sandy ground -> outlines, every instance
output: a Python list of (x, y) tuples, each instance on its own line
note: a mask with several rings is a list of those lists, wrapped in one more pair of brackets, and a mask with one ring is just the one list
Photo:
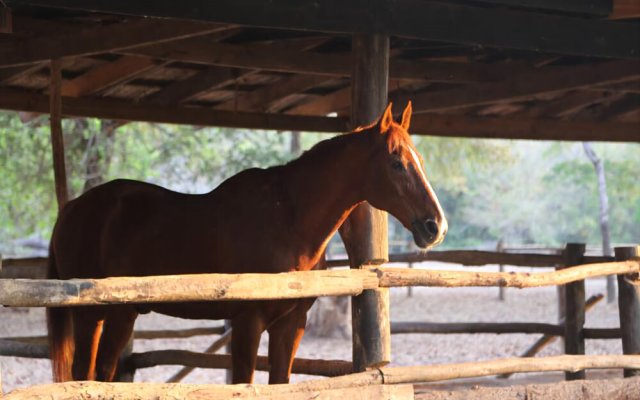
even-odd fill
[[(498, 288), (413, 288), (413, 297), (407, 297), (407, 289), (399, 288), (391, 290), (391, 317), (393, 321), (472, 322), (539, 322), (554, 323), (557, 318), (556, 288), (507, 289), (506, 301), (498, 301)], [(403, 366), (486, 360), (497, 358), (518, 356), (537, 339), (539, 335), (511, 334), (499, 335), (487, 334), (465, 335), (460, 334), (440, 335), (409, 334), (392, 336), (392, 365)], [(0, 356), (2, 387), (5, 393), (16, 388), (51, 382), (49, 361)], [(0, 337), (45, 334), (44, 311), (40, 309), (18, 309), (0, 308)], [(334, 338), (320, 338), (308, 335), (303, 339), (298, 353), (298, 357), (351, 360), (351, 340), (338, 335)], [(137, 340), (134, 346), (135, 352), (174, 348), (202, 351), (216, 339), (211, 337), (195, 337), (187, 339), (157, 340)], [(220, 323), (213, 321), (191, 321), (172, 318), (156, 314), (149, 314), (138, 317), (136, 329), (183, 329), (199, 326), (214, 326)], [(619, 325), (617, 303), (608, 304), (603, 300), (587, 314), (586, 327), (615, 327)], [(139, 370), (136, 374), (136, 381), (163, 382), (181, 368), (176, 366), (165, 366)], [(586, 347), (587, 354), (622, 354), (620, 340), (588, 340)], [(183, 381), (193, 383), (224, 383), (225, 371), (197, 369)], [(605, 291), (605, 279), (587, 281), (587, 296)], [(541, 355), (561, 355), (560, 340), (542, 350)], [(268, 337), (266, 333), (262, 338), (260, 353), (266, 356)], [(256, 383), (266, 383), (267, 374), (258, 372), (256, 376)], [(293, 376), (292, 382), (310, 378), (306, 376)], [(484, 267), (483, 272), (497, 269)], [(535, 270), (518, 268), (522, 272)], [(442, 264), (429, 267), (442, 268)]]

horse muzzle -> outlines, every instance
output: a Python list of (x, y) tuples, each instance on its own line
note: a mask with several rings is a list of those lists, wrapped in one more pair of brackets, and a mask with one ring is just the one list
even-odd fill
[(447, 224), (446, 222), (439, 224), (433, 219), (427, 218), (425, 219), (419, 219), (412, 222), (412, 232), (415, 244), (421, 248), (432, 247), (442, 242), (447, 230)]

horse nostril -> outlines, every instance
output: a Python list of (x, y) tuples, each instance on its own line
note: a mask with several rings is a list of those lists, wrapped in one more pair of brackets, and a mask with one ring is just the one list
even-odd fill
[(439, 227), (437, 223), (432, 219), (428, 219), (424, 222), (424, 226), (428, 234), (432, 236), (433, 237), (437, 236), (439, 229)]

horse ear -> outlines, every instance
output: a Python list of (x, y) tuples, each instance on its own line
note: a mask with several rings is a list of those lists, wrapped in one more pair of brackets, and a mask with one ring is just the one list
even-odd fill
[(411, 101), (409, 101), (404, 111), (403, 110), (401, 126), (407, 131), (409, 131), (411, 117), (412, 115), (412, 105)]
[(380, 133), (384, 133), (388, 131), (391, 126), (393, 122), (392, 107), (392, 103), (390, 102), (383, 114), (380, 120)]

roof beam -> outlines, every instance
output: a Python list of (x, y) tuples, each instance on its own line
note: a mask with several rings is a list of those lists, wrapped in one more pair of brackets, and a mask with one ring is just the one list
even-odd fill
[(637, 24), (616, 21), (598, 20), (530, 12), (499, 7), (477, 7), (463, 4), (414, 0), (374, 0), (367, 2), (346, 2), (342, 0), (301, 0), (297, 1), (225, 0), (206, 2), (199, 0), (183, 0), (179, 2), (148, 0), (21, 0), (20, 3), (100, 12), (229, 23), (248, 26), (319, 31), (348, 34), (359, 33), (380, 33), (427, 40), (478, 46), (488, 46), (560, 54), (615, 58), (640, 58), (640, 33)]
[(98, 92), (112, 86), (131, 79), (156, 66), (156, 62), (152, 59), (147, 57), (133, 56), (124, 56), (117, 60), (101, 65), (73, 79), (63, 82), (62, 89), (62, 96), (77, 97)]
[[(321, 132), (342, 132), (347, 130), (348, 119), (275, 114), (266, 114), (213, 110), (208, 108), (190, 107), (163, 106), (99, 99), (81, 99), (64, 97), (63, 102), (63, 111), (67, 116), (82, 117), (92, 117), (108, 119), (208, 126), (238, 127), (251, 129), (298, 130)], [(638, 125), (633, 123), (605, 122), (547, 119), (475, 118), (424, 114), (412, 117), (412, 133), (424, 135), (491, 138), (549, 140), (604, 141), (639, 142)], [(0, 108), (13, 110), (32, 111), (44, 113), (48, 112), (48, 96), (29, 92), (6, 89), (0, 89)]]
[[(294, 50), (280, 46), (256, 44), (238, 45), (212, 42), (203, 38), (128, 49), (122, 52), (129, 54), (138, 54), (156, 58), (218, 66), (265, 70), (290, 73), (302, 73), (319, 75), (348, 77), (351, 73), (351, 53), (339, 54), (331, 54)], [(390, 77), (395, 78), (425, 81), (458, 82), (480, 82), (496, 80), (508, 74), (526, 69), (521, 65), (502, 64), (492, 65), (435, 61), (390, 59)]]
[(630, 61), (624, 60), (604, 63), (596, 65), (588, 65), (572, 67), (558, 67), (514, 75), (501, 82), (482, 83), (449, 90), (444, 90), (411, 95), (414, 108), (414, 112), (427, 112), (442, 111), (473, 106), (486, 105), (507, 101), (526, 100), (539, 95), (585, 88), (597, 85), (623, 82), (640, 78), (640, 61)]
[(510, 7), (515, 7), (528, 8), (536, 10), (554, 11), (558, 12), (579, 14), (602, 17), (606, 17), (610, 15), (613, 9), (612, 0), (468, 0), (469, 2), (476, 3), (498, 5)]
[(102, 26), (94, 26), (54, 35), (44, 35), (22, 40), (7, 41), (0, 43), (0, 66), (15, 66), (35, 63), (58, 58), (83, 56), (126, 49), (132, 47), (182, 39), (209, 34), (229, 27), (216, 24), (170, 20), (138, 19)]
[(158, 91), (147, 96), (144, 100), (154, 104), (176, 104), (184, 102), (203, 93), (232, 83), (237, 80), (255, 73), (255, 71), (249, 70), (237, 70), (219, 67), (209, 67), (185, 79), (173, 82)]

